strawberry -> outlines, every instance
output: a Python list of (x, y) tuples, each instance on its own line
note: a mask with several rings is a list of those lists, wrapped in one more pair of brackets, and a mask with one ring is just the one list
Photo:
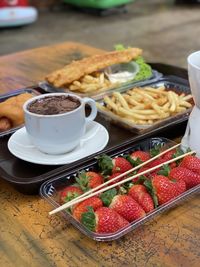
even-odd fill
[(138, 159), (142, 162), (144, 162), (150, 159), (150, 154), (148, 152), (137, 150), (139, 151), (135, 151), (129, 156), (134, 160), (138, 160)]
[[(140, 177), (143, 177), (148, 179), (150, 174), (148, 171), (147, 173), (132, 180), (135, 184), (136, 183), (140, 180)], [(144, 172), (142, 171), (146, 171), (150, 168), (148, 167), (144, 166), (140, 168), (138, 172), (139, 173)]]
[(179, 166), (182, 167), (184, 167), (188, 169), (198, 173), (199, 175), (200, 173), (200, 159), (195, 156), (189, 155), (187, 156), (185, 156)]
[(117, 195), (117, 190), (115, 189), (111, 189), (101, 194), (100, 198), (101, 198), (105, 206), (107, 206), (115, 211), (128, 221), (131, 222), (137, 219), (145, 216), (145, 212), (142, 208), (134, 199), (127, 195)]
[(81, 222), (90, 230), (94, 232), (101, 233), (113, 233), (130, 224), (129, 223), (129, 222), (119, 215), (118, 213), (111, 209), (107, 207), (100, 207), (102, 208), (98, 208), (95, 212), (91, 209), (90, 209), (86, 212), (82, 214)]
[(61, 191), (60, 196), (60, 203), (62, 204), (66, 202), (70, 201), (75, 198), (82, 194), (83, 192), (81, 188), (79, 186), (75, 185), (70, 185), (72, 186), (68, 186)]
[(87, 172), (84, 171), (79, 174), (78, 178), (76, 178), (76, 181), (79, 185), (83, 191), (87, 191), (88, 190), (96, 187), (102, 184), (104, 181), (103, 176), (98, 173), (91, 171), (89, 171)]
[[(162, 157), (165, 161), (167, 161), (177, 157), (183, 154), (184, 152), (179, 148), (175, 149), (173, 149), (165, 153)], [(178, 164), (178, 162), (172, 162), (174, 163), (170, 163), (170, 168), (175, 168)]]
[(113, 159), (110, 157), (106, 155), (105, 155), (98, 157), (98, 165), (100, 170), (103, 175), (109, 175), (118, 172), (122, 173), (127, 171), (131, 169), (132, 167), (132, 166), (129, 161), (122, 157), (118, 157)]
[(151, 168), (161, 164), (165, 162), (165, 160), (161, 158), (157, 158), (159, 159), (156, 159), (146, 165), (150, 168)]
[(176, 150), (174, 149), (172, 150), (171, 150), (165, 153), (162, 157), (165, 161), (167, 161), (173, 159), (176, 152)]
[(95, 196), (94, 196), (92, 197), (91, 197), (79, 203), (73, 207), (72, 208), (72, 216), (79, 221), (81, 220), (81, 217), (84, 212), (87, 212), (88, 208), (88, 207), (92, 207), (95, 210), (103, 206), (103, 204), (100, 198)]
[(124, 218), (128, 221), (131, 222), (137, 219), (141, 218), (145, 216), (145, 212), (142, 208), (132, 197), (125, 195), (116, 195), (112, 200), (111, 205), (110, 203), (109, 207), (114, 210)]
[[(152, 168), (165, 162), (165, 160), (161, 158), (159, 158), (154, 160), (148, 164), (147, 165), (146, 167)], [(158, 168), (154, 170), (154, 171), (150, 173), (152, 177), (153, 176), (156, 175), (159, 170), (160, 172), (161, 168), (161, 167)]]
[[(122, 174), (117, 172), (107, 177), (108, 180), (111, 180), (120, 175), (120, 174)], [(124, 177), (120, 177), (122, 178), (119, 178), (114, 181), (109, 183), (109, 185), (112, 185), (126, 178)], [(119, 188), (119, 186), (116, 187)]]
[[(120, 172), (117, 172), (107, 177), (108, 180), (112, 180), (113, 179), (121, 174)], [(114, 180), (116, 181), (110, 182), (109, 186), (110, 185), (114, 184), (122, 180), (124, 177), (121, 177), (121, 178)]]
[(200, 175), (186, 168), (182, 167), (177, 167), (173, 169), (172, 169), (169, 174), (170, 178), (178, 180), (183, 180), (186, 184), (186, 188), (189, 189), (199, 184), (200, 184)]
[[(175, 156), (176, 150), (174, 149), (166, 153), (162, 156), (162, 160), (163, 159), (166, 161), (173, 159), (173, 158), (177, 156)], [(176, 163), (177, 162), (172, 162), (171, 164), (170, 162), (170, 167), (173, 168), (175, 168), (177, 166)]]
[(152, 184), (153, 188), (158, 200), (158, 204), (160, 205), (165, 203), (181, 194), (182, 193), (186, 190), (186, 185), (184, 181), (182, 180), (176, 181), (168, 180), (170, 179), (162, 175), (157, 175), (152, 178)]
[(144, 185), (132, 185), (128, 192), (128, 195), (132, 197), (136, 202), (140, 204), (140, 205), (146, 213), (147, 213), (153, 210), (154, 208), (154, 204), (153, 200), (151, 196), (147, 191)]

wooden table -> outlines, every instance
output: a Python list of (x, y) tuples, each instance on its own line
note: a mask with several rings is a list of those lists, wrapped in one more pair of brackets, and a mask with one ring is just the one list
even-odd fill
[[(200, 230), (199, 226), (200, 216), (200, 206), (199, 195), (194, 196), (177, 207), (157, 217), (137, 230), (130, 233), (116, 241), (105, 243), (93, 241), (86, 237), (77, 230), (58, 215), (49, 217), (48, 212), (51, 208), (45, 201), (38, 196), (29, 196), (21, 194), (13, 189), (12, 187), (1, 179), (0, 182), (0, 201), (1, 205), (0, 222), (0, 266), (5, 267), (11, 266), (20, 267), (44, 266), (42, 267), (65, 266), (73, 267), (80, 266), (137, 266), (151, 266), (160, 267), (177, 266), (194, 267), (200, 266)], [(1, 92), (5, 92), (11, 90), (31, 85), (39, 81), (43, 80), (44, 75), (70, 61), (90, 54), (103, 52), (101, 50), (70, 42), (61, 44), (32, 50), (1, 57), (0, 60), (0, 84)]]

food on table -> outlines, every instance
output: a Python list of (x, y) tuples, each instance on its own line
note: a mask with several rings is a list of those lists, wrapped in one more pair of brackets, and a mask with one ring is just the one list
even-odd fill
[(128, 193), (128, 195), (132, 197), (143, 209), (146, 213), (147, 213), (153, 210), (154, 208), (154, 204), (153, 200), (151, 196), (148, 192), (145, 186), (141, 184), (134, 184), (129, 188)]
[[(164, 164), (169, 160), (184, 154), (180, 148), (173, 149), (169, 151), (143, 166), (136, 171), (132, 172), (132, 168), (160, 154), (163, 150), (163, 146), (156, 146), (148, 151), (136, 150), (131, 152), (127, 155), (112, 158), (107, 155), (99, 156), (97, 160), (97, 167), (91, 171), (83, 171), (74, 178), (80, 183), (70, 186), (79, 188), (74, 189), (76, 197), (85, 192), (102, 184), (107, 181), (112, 181), (108, 184), (117, 184), (113, 188), (97, 194), (76, 204), (72, 204), (71, 208), (68, 210), (74, 218), (78, 220), (90, 230), (97, 233), (113, 233), (128, 225), (136, 220), (144, 217), (159, 206), (172, 200), (194, 186), (200, 185), (200, 159), (195, 156), (188, 155), (170, 164)], [(69, 186), (59, 193), (61, 199), (65, 202), (71, 201), (66, 196), (68, 191), (71, 191)], [(163, 163), (163, 167), (158, 168), (151, 172), (144, 175), (139, 175), (143, 171)], [(115, 183), (135, 174), (139, 174), (137, 177), (120, 185)], [(129, 170), (130, 174), (121, 175)], [(85, 182), (79, 182), (82, 178)], [(117, 179), (118, 175), (123, 176)], [(83, 173), (83, 178), (79, 175)], [(89, 183), (94, 182), (94, 186)]]
[(150, 66), (144, 62), (144, 60), (141, 56), (142, 50), (138, 48), (129, 48), (118, 51), (107, 52), (103, 54), (91, 56), (80, 60), (74, 61), (66, 66), (59, 70), (55, 71), (47, 76), (46, 79), (49, 83), (58, 88), (63, 87), (75, 92), (83, 93), (98, 92), (104, 91), (113, 88), (117, 85), (121, 84), (127, 81), (134, 80), (136, 81), (146, 79), (152, 76), (152, 71)]
[(185, 157), (181, 163), (181, 167), (184, 167), (189, 169), (200, 174), (200, 163), (199, 159), (193, 156), (189, 155), (186, 157)]
[(146, 161), (150, 159), (151, 157), (149, 152), (141, 151), (133, 151), (135, 152), (131, 153), (130, 157), (133, 161), (137, 161), (135, 163), (135, 165), (138, 165), (138, 163), (141, 163)]
[(86, 190), (91, 189), (96, 187), (100, 185), (104, 182), (103, 177), (101, 174), (91, 171), (87, 172), (84, 171), (80, 173), (76, 179), (76, 181), (80, 187), (83, 191), (88, 191)]
[(83, 192), (81, 188), (77, 185), (70, 185), (63, 189), (61, 193), (60, 194), (60, 203), (62, 204), (66, 202), (70, 201), (75, 198), (82, 194), (83, 194)]
[(23, 124), (24, 123), (24, 119), (23, 104), (29, 99), (33, 97), (33, 95), (29, 93), (24, 93), (19, 95), (11, 97), (4, 101), (0, 103), (0, 132), (3, 132), (12, 128)]
[(145, 64), (144, 58), (140, 56), (141, 57), (137, 57), (139, 58), (134, 61), (138, 64), (140, 70), (139, 71), (134, 78), (134, 81), (139, 81), (147, 79), (151, 77), (152, 75), (152, 70), (150, 65), (146, 63)]
[(44, 115), (52, 115), (61, 114), (72, 111), (79, 107), (81, 104), (78, 98), (68, 95), (54, 95), (52, 96), (48, 96), (38, 99), (37, 99), (28, 105), (28, 110), (33, 113)]
[(183, 93), (179, 95), (171, 89), (167, 89), (162, 86), (158, 88), (148, 87), (143, 87), (135, 88), (128, 90), (124, 93), (114, 92), (109, 96), (105, 96), (103, 100), (104, 102), (104, 106), (97, 102), (97, 106), (100, 110), (105, 111), (128, 123), (142, 125), (151, 125), (157, 122), (169, 117), (185, 111), (192, 106), (191, 102), (192, 98), (192, 94), (186, 95)]
[(0, 132), (3, 132), (8, 130), (12, 128), (12, 124), (10, 120), (11, 119), (9, 119), (5, 117), (1, 117), (0, 120)]
[[(111, 175), (109, 175), (105, 178), (107, 178), (107, 180), (111, 180), (118, 176), (122, 174), (121, 172), (116, 172)], [(121, 178), (114, 180), (115, 181), (108, 183), (111, 185), (116, 183), (117, 182), (122, 180), (122, 178)]]
[(139, 204), (139, 203), (134, 200), (131, 196), (127, 195), (119, 195), (121, 194), (115, 195), (112, 199), (112, 197), (107, 196), (107, 191), (106, 194), (102, 193), (101, 196), (101, 198), (104, 204), (108, 206), (110, 208), (114, 210), (124, 218), (128, 221), (131, 222), (136, 220), (145, 216), (146, 214), (142, 207)]
[(162, 175), (156, 175), (152, 178), (151, 182), (153, 187), (153, 189), (156, 193), (157, 198), (158, 200), (158, 204), (161, 205), (176, 197), (185, 191), (186, 191), (186, 185), (184, 181), (182, 180), (171, 180), (167, 177)]
[(83, 213), (88, 211), (89, 206), (90, 207), (94, 209), (92, 210), (95, 210), (103, 206), (103, 202), (102, 201), (99, 197), (95, 196), (90, 198), (89, 198), (76, 205), (74, 206), (76, 207), (72, 207), (72, 214), (74, 218), (80, 221)]
[(94, 232), (101, 233), (113, 233), (123, 228), (124, 227), (129, 225), (129, 222), (122, 217), (116, 212), (114, 210), (107, 207), (101, 207), (94, 212), (91, 208), (89, 211), (83, 214), (82, 217), (81, 222), (90, 230)]
[(99, 168), (101, 172), (103, 175), (107, 175), (112, 173), (112, 174), (117, 172), (121, 172), (122, 173), (127, 171), (131, 169), (132, 167), (131, 163), (123, 157), (118, 157), (113, 159), (110, 157), (106, 155), (105, 155), (98, 157), (99, 167)]

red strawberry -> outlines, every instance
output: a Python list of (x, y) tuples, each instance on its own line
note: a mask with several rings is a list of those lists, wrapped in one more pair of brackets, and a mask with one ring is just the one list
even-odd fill
[(94, 188), (100, 185), (104, 182), (103, 177), (98, 173), (92, 171), (84, 172), (84, 171), (80, 173), (78, 178), (76, 178), (77, 183), (79, 184), (82, 190), (86, 191), (90, 189)]
[(145, 216), (145, 212), (142, 208), (134, 199), (129, 196), (125, 195), (116, 195), (112, 200), (111, 205), (110, 203), (109, 207), (114, 210), (124, 218), (128, 221), (131, 222), (137, 219), (141, 218)]
[(140, 205), (146, 213), (147, 213), (153, 210), (154, 208), (154, 204), (153, 200), (151, 196), (147, 191), (144, 185), (133, 185), (129, 190), (128, 195), (132, 197), (136, 202), (140, 204)]
[(198, 173), (199, 175), (200, 173), (200, 159), (195, 156), (189, 155), (187, 156), (185, 156), (179, 166), (182, 167), (184, 167)]
[[(149, 169), (149, 167), (144, 166), (140, 168), (138, 172), (139, 173), (140, 173)], [(149, 177), (150, 173), (148, 171), (147, 173), (142, 175), (143, 176), (148, 179), (149, 179)], [(136, 178), (131, 181), (135, 183), (136, 182), (138, 182), (139, 178), (139, 177)]]
[(85, 212), (87, 212), (88, 208), (88, 207), (92, 207), (95, 210), (103, 206), (103, 204), (100, 198), (95, 196), (91, 197), (79, 203), (73, 207), (72, 208), (72, 214), (74, 218), (80, 221), (81, 219), (82, 214)]
[(138, 160), (138, 159), (142, 162), (144, 162), (150, 159), (150, 154), (147, 152), (142, 151), (138, 150), (139, 151), (135, 151), (129, 156), (134, 160)]
[(94, 232), (101, 233), (113, 233), (130, 224), (129, 223), (129, 222), (119, 215), (118, 213), (111, 209), (107, 207), (102, 207), (98, 209), (94, 212), (90, 208), (88, 212), (83, 213), (81, 220), (82, 223), (90, 230)]
[(117, 191), (114, 187), (113, 189), (108, 190), (101, 194), (100, 197), (106, 207), (107, 206), (113, 209), (129, 222), (133, 221), (141, 217), (143, 217), (145, 216), (145, 212), (142, 208), (134, 199), (129, 196), (125, 195), (117, 195)]
[(120, 172), (123, 173), (131, 169), (132, 167), (132, 166), (125, 158), (121, 157), (118, 157), (112, 160), (113, 166), (112, 173)]
[[(109, 178), (106, 179), (111, 180), (120, 175), (122, 173), (119, 172), (117, 172), (113, 174), (107, 177)], [(109, 186), (110, 185), (115, 184), (115, 183), (120, 181), (125, 177), (121, 177), (121, 178), (114, 180), (116, 181), (110, 182)]]
[[(168, 161), (176, 157), (176, 150), (174, 149), (166, 153), (162, 156), (162, 160), (163, 159), (166, 161)], [(173, 162), (171, 163), (170, 164), (170, 168), (175, 168), (177, 166), (176, 163), (177, 162)]]
[(127, 171), (131, 169), (132, 167), (131, 163), (129, 161), (122, 157), (118, 157), (113, 159), (110, 157), (106, 155), (104, 155), (98, 158), (98, 164), (99, 168), (103, 175), (109, 175), (118, 172), (122, 173)]
[(150, 168), (151, 168), (161, 164), (165, 162), (165, 160), (161, 158), (157, 158), (159, 159), (156, 159), (146, 165)]
[(174, 149), (172, 150), (171, 150), (165, 153), (162, 157), (165, 161), (167, 161), (173, 159), (176, 152), (176, 150)]
[[(165, 160), (161, 158), (159, 158), (154, 160), (148, 164), (146, 165), (150, 168), (152, 168), (165, 162)], [(161, 170), (161, 167), (160, 167), (156, 169), (150, 173), (151, 176), (155, 176), (157, 173), (157, 172)]]
[(166, 176), (161, 175), (157, 175), (152, 178), (152, 185), (158, 199), (158, 203), (159, 205), (163, 204), (176, 197), (182, 193), (186, 190), (186, 185), (184, 181), (182, 180), (177, 181), (173, 181), (169, 180)]
[(199, 184), (200, 184), (200, 175), (186, 168), (182, 167), (177, 167), (171, 170), (169, 175), (171, 179), (172, 178), (178, 180), (183, 180), (186, 184), (186, 188), (189, 189)]
[(81, 188), (75, 185), (70, 185), (72, 186), (68, 186), (61, 191), (60, 196), (60, 203), (62, 204), (66, 202), (70, 201), (75, 198), (82, 194), (83, 192)]
[[(176, 149), (172, 149), (174, 150), (169, 151), (162, 156), (162, 158), (166, 160), (167, 161), (182, 155), (183, 154), (185, 153), (179, 148)], [(178, 167), (179, 159), (178, 161), (170, 163), (170, 168), (175, 168), (177, 165)]]
[[(111, 180), (120, 175), (120, 174), (122, 174), (117, 172), (113, 174), (107, 177), (109, 178), (106, 179)], [(125, 179), (125, 177), (120, 177), (122, 178), (119, 178), (114, 181), (109, 183), (109, 185), (112, 185), (122, 180), (123, 179)]]

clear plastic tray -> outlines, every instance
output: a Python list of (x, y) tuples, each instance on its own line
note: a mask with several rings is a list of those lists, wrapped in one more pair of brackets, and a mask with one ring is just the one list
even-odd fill
[[(169, 209), (178, 204), (187, 197), (200, 190), (200, 185), (185, 192), (170, 202), (160, 206), (148, 214), (143, 218), (133, 222), (126, 227), (114, 233), (108, 234), (100, 234), (93, 232), (89, 230), (83, 225), (72, 217), (68, 212), (62, 211), (60, 214), (69, 221), (84, 234), (90, 238), (99, 241), (107, 241), (114, 240), (119, 238), (143, 224), (153, 218), (160, 213), (165, 211)], [(48, 181), (43, 184), (40, 189), (40, 195), (45, 199), (55, 208), (60, 206), (59, 201), (59, 194), (65, 187), (70, 185), (74, 183), (75, 181), (74, 177), (78, 174), (77, 173), (83, 170), (87, 171), (97, 169), (97, 159), (92, 159), (76, 168), (63, 174), (59, 176), (55, 177)], [(126, 154), (136, 150), (140, 149), (144, 151), (148, 151), (156, 145), (162, 145), (163, 150), (175, 145), (175, 142), (165, 138), (155, 138), (147, 139), (136, 144), (130, 144), (128, 148), (121, 148), (113, 152), (111, 151), (107, 154), (112, 157), (117, 157), (117, 156)]]
[(146, 83), (151, 81), (152, 82), (159, 80), (163, 75), (159, 72), (155, 70), (152, 70), (152, 75), (149, 79), (138, 81), (132, 81), (125, 83), (122, 84), (112, 88), (105, 91), (99, 92), (84, 93), (80, 93), (73, 91), (70, 90), (66, 88), (56, 88), (48, 83), (49, 82), (41, 82), (40, 81), (39, 86), (47, 92), (62, 92), (73, 93), (82, 97), (90, 97), (96, 100), (101, 99), (103, 96), (116, 90), (126, 90), (131, 88), (134, 86), (141, 86), (146, 84)]
[[(32, 96), (40, 95), (38, 94), (45, 93), (42, 89), (38, 87), (34, 87), (36, 88), (30, 88), (20, 89), (13, 91), (10, 92), (5, 94), (0, 95), (0, 102), (3, 102), (11, 97), (12, 97), (25, 93), (29, 93), (34, 95)], [(0, 132), (0, 137), (6, 136), (11, 134), (18, 130), (19, 129), (24, 126), (23, 123), (22, 125), (15, 127), (12, 128), (6, 131), (2, 132)]]
[[(125, 121), (123, 119), (116, 115), (111, 112), (104, 111), (100, 109), (98, 109), (99, 113), (107, 120), (110, 122), (115, 124), (121, 127), (129, 130), (135, 133), (143, 133), (151, 131), (164, 125), (170, 125), (178, 123), (187, 120), (192, 109), (193, 108), (188, 108), (188, 109), (173, 116), (171, 116), (167, 118), (157, 122), (151, 125), (139, 125)], [(146, 83), (141, 84), (138, 86), (142, 87), (149, 86), (157, 88), (161, 86), (165, 86), (165, 88), (170, 89), (174, 91), (179, 94), (183, 93), (187, 94), (191, 94), (191, 91), (187, 80), (185, 80), (179, 77), (173, 76), (167, 76), (155, 81), (149, 81)], [(120, 88), (116, 92), (124, 93), (131, 88)], [(97, 101), (99, 104), (103, 106), (104, 104), (103, 98)], [(137, 87), (138, 85), (134, 85), (132, 88)], [(113, 92), (110, 92), (110, 93), (106, 95), (109, 95)]]

